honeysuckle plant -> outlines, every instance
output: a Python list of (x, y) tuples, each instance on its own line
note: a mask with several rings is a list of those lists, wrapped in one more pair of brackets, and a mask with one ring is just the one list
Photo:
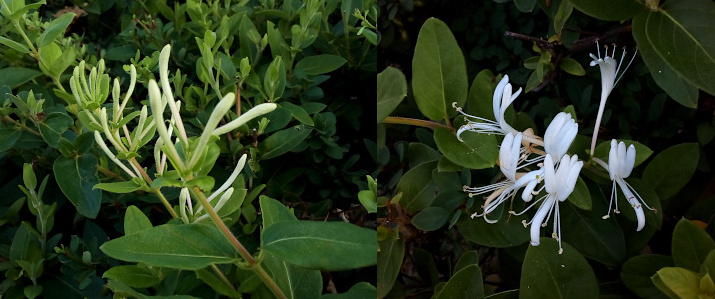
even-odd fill
[[(563, 1), (552, 6), (540, 7), (553, 17), (556, 34), (545, 39), (513, 31), (518, 22), (507, 20), (498, 30), (474, 20), (455, 19), (445, 23), (434, 18), (426, 20), (416, 38), (411, 74), (402, 73), (402, 57), (387, 58), (389, 65), (378, 76), (378, 176), (385, 177), (377, 187), (385, 193), (377, 205), (382, 213), (380, 246), (392, 251), (377, 254), (385, 270), (378, 278), (378, 298), (432, 292), (436, 299), (467, 295), (476, 298), (490, 294), (490, 290), (476, 286), (478, 280), (489, 281), (496, 274), (502, 279), (496, 291), (518, 288), (521, 298), (571, 297), (573, 284), (589, 289), (588, 294), (598, 293), (601, 272), (592, 270), (590, 264), (599, 263), (607, 269), (620, 269), (624, 261), (656, 247), (648, 243), (664, 223), (661, 201), (672, 206), (677, 193), (695, 171), (697, 144), (675, 145), (651, 159), (653, 139), (667, 141), (655, 121), (666, 114), (646, 114), (661, 110), (661, 102), (651, 102), (654, 85), (647, 77), (651, 75), (660, 88), (672, 87), (667, 93), (681, 103), (698, 79), (682, 72), (673, 57), (682, 57), (682, 51), (661, 48), (666, 44), (647, 24), (681, 3), (654, 8), (643, 14), (649, 22), (637, 17), (608, 32), (595, 33), (596, 24), (583, 31), (572, 31), (576, 23), (563, 19), (576, 9), (585, 10), (595, 7), (582, 1)], [(510, 9), (497, 4), (482, 6), (498, 21)], [(609, 46), (602, 49), (603, 42), (617, 39), (636, 53)], [(428, 258), (421, 250), (456, 261), (459, 252), (466, 250), (457, 263)], [(416, 274), (426, 282), (414, 284), (412, 272), (401, 269), (415, 261)], [(424, 232), (439, 237), (439, 246), (422, 237)], [(685, 174), (684, 179), (661, 175), (666, 170)], [(521, 282), (510, 281), (515, 269), (521, 268)], [(462, 28), (463, 22), (471, 24), (454, 37), (449, 28)], [(621, 282), (635, 281), (630, 272), (623, 272)], [(667, 136), (686, 139), (687, 130)], [(539, 55), (525, 59), (524, 51), (534, 50)], [(638, 45), (634, 48), (628, 38), (631, 29)], [(604, 220), (615, 210), (623, 216)], [(532, 11), (521, 3), (515, 4), (521, 11)], [(449, 266), (451, 273), (431, 269)], [(467, 267), (479, 260), (480, 270)], [(693, 155), (686, 158), (674, 154), (687, 152)], [(401, 294), (400, 284), (410, 288)], [(524, 41), (511, 44), (509, 38)], [(698, 133), (704, 135), (705, 124)], [(634, 209), (623, 209), (625, 203)]]

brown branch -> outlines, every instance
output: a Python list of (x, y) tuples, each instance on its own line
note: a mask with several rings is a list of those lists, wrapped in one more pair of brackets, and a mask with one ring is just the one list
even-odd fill
[(445, 128), (454, 133), (454, 128), (446, 125), (431, 121), (424, 120), (418, 119), (406, 118), (402, 117), (388, 116), (383, 121), (383, 123), (399, 124), (419, 126), (429, 128), (433, 130), (440, 127)]

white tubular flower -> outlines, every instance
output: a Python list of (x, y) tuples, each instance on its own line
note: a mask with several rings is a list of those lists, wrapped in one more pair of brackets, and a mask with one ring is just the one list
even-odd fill
[(619, 62), (615, 58), (616, 45), (614, 45), (610, 57), (608, 54), (608, 48), (606, 45), (605, 57), (601, 58), (600, 46), (596, 40), (598, 55), (589, 54), (593, 61), (591, 61), (590, 66), (599, 65), (601, 73), (602, 84), (601, 97), (596, 121), (592, 138), (591, 151), (591, 157), (593, 155), (601, 121), (607, 99), (614, 87), (616, 85), (633, 61), (635, 57), (635, 52), (633, 57), (621, 73), (621, 67), (626, 54), (625, 47)]
[(264, 103), (254, 107), (232, 121), (224, 125), (213, 130), (212, 135), (221, 135), (230, 132), (235, 129), (253, 119), (259, 116), (270, 112), (276, 109), (277, 105), (274, 103)]
[(514, 197), (518, 189), (529, 183), (534, 179), (529, 179), (528, 174), (517, 179), (517, 174), (518, 164), (522, 161), (521, 150), (522, 132), (515, 135), (511, 134), (506, 135), (500, 147), (499, 160), (500, 168), (507, 180), (490, 185), (478, 188), (464, 187), (464, 192), (469, 192), (471, 196), (492, 192), (487, 198), (483, 207), (483, 213), (475, 213), (470, 216), (473, 218), (482, 216), (487, 223), (494, 223), (498, 220), (492, 220), (487, 218), (487, 214), (491, 213), (500, 205), (508, 199)]
[(559, 255), (563, 252), (561, 245), (561, 239), (559, 203), (565, 201), (569, 195), (573, 192), (578, 176), (583, 165), (583, 161), (578, 161), (578, 155), (570, 156), (564, 155), (559, 164), (558, 169), (554, 170), (554, 164), (550, 155), (546, 155), (544, 166), (544, 176), (545, 188), (548, 194), (542, 197), (530, 205), (523, 211), (514, 215), (521, 215), (539, 202), (543, 200), (543, 202), (530, 222), (523, 221), (524, 226), (531, 224), (530, 232), (531, 244), (537, 247), (540, 243), (540, 229), (547, 224), (552, 213), (554, 214), (554, 227), (552, 237), (559, 241)]
[[(508, 83), (509, 79), (508, 75), (504, 75), (503, 79), (499, 83), (496, 88), (493, 97), (493, 111), (496, 121), (471, 115), (463, 112), (461, 107), (456, 107), (456, 102), (452, 104), (456, 110), (467, 117), (468, 124), (461, 126), (457, 132), (457, 138), (461, 141), (460, 135), (465, 131), (490, 134), (505, 135), (509, 133), (515, 134), (519, 133), (504, 120), (504, 114), (506, 110), (517, 97), (518, 97), (522, 90), (520, 87), (515, 94), (512, 94), (512, 86)], [(471, 118), (478, 120), (478, 122), (468, 119)]]
[(544, 147), (547, 154), (550, 155), (553, 161), (558, 161), (566, 154), (578, 131), (578, 124), (574, 121), (569, 113), (561, 112), (557, 114), (549, 125), (544, 136)]
[[(217, 212), (226, 202), (233, 192), (233, 188), (231, 186), (240, 173), (244, 167), (247, 159), (247, 155), (245, 153), (239, 160), (234, 170), (227, 180), (215, 191), (207, 198), (207, 202), (212, 203), (213, 199), (222, 193), (224, 193), (217, 203), (214, 207)], [(197, 208), (197, 213), (203, 210), (203, 205)]]
[(642, 205), (651, 210), (656, 210), (649, 207), (633, 187), (628, 184), (625, 180), (630, 174), (635, 164), (636, 154), (635, 146), (630, 145), (627, 150), (624, 142), (617, 143), (615, 139), (611, 141), (611, 148), (609, 154), (609, 161), (608, 168), (611, 180), (613, 181), (611, 196), (607, 215), (603, 216), (603, 219), (609, 219), (611, 208), (615, 201), (615, 207), (614, 212), (619, 214), (617, 199), (618, 198), (616, 184), (620, 187), (627, 200), (634, 210), (636, 214), (638, 226), (637, 231), (642, 230), (645, 224), (645, 216), (642, 207)]

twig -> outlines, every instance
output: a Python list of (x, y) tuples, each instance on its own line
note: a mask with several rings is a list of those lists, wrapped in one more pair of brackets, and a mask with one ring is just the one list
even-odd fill
[(429, 128), (434, 130), (434, 129), (442, 127), (454, 132), (454, 128), (446, 125), (435, 122), (418, 119), (406, 118), (402, 117), (388, 116), (383, 121), (383, 123), (399, 124), (419, 126)]

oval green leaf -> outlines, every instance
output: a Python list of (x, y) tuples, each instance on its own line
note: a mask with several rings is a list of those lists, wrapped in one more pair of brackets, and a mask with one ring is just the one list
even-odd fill
[(275, 223), (264, 229), (261, 235), (261, 249), (271, 253), (300, 267), (330, 271), (344, 270), (364, 267), (376, 264), (376, 231), (341, 222), (303, 221), (285, 221)]
[(583, 299), (594, 298), (599, 298), (599, 289), (595, 274), (586, 260), (577, 250), (566, 243), (562, 243), (563, 253), (559, 254), (559, 243), (553, 238), (541, 238), (539, 246), (529, 246), (524, 259), (520, 286), (521, 298), (579, 298)]
[(100, 248), (104, 253), (113, 258), (130, 262), (141, 262), (152, 266), (188, 270), (197, 270), (213, 264), (231, 263), (237, 260), (237, 252), (214, 225), (194, 224), (175, 225), (167, 224), (139, 231), (104, 243)]
[(693, 0), (691, 1), (667, 1), (656, 10), (649, 12), (645, 22), (645, 33), (651, 45), (659, 56), (676, 72), (695, 86), (715, 96), (715, 84), (711, 83), (715, 80), (715, 43), (711, 42), (715, 39), (715, 23), (711, 22), (715, 15), (715, 3), (708, 0)]
[(416, 227), (421, 230), (426, 231), (433, 231), (438, 229), (447, 223), (450, 213), (446, 209), (439, 207), (430, 207), (417, 213), (413, 218), (411, 222)]
[(433, 162), (423, 163), (411, 169), (403, 175), (396, 187), (397, 190), (403, 194), (399, 201), (399, 205), (406, 209), (410, 213), (425, 209), (430, 206), (435, 197), (436, 184), (434, 182), (432, 178), (432, 171), (436, 168), (437, 162)]
[(318, 55), (308, 56), (304, 58), (297, 62), (294, 68), (294, 71), (302, 71), (308, 75), (319, 75), (331, 72), (339, 68), (347, 62), (343, 57), (335, 55), (324, 54)]
[(62, 15), (48, 24), (44, 32), (36, 39), (37, 47), (41, 47), (53, 41), (59, 36), (64, 34), (67, 28), (77, 14), (69, 12)]
[(711, 250), (715, 250), (715, 241), (702, 229), (688, 219), (682, 218), (676, 225), (673, 233), (672, 246), (672, 255), (675, 266), (685, 268), (692, 271), (698, 272), (701, 265), (706, 259)]
[(400, 238), (398, 230), (394, 230), (393, 232), (388, 234), (387, 238), (378, 242), (379, 248), (377, 252), (377, 298), (380, 299), (386, 296), (392, 288), (399, 273), (403, 260), (405, 252), (404, 247), (404, 240)]
[(128, 207), (125, 213), (124, 226), (125, 235), (131, 234), (147, 229), (152, 228), (153, 226), (147, 216), (139, 209), (134, 205)]
[(260, 159), (263, 160), (271, 159), (286, 153), (295, 147), (311, 134), (313, 128), (302, 125), (301, 126), (293, 127), (277, 132), (267, 138), (259, 144), (259, 150), (261, 153)]
[(439, 293), (435, 294), (435, 299), (464, 298), (484, 298), (484, 290), (481, 271), (477, 263), (465, 267), (455, 273), (444, 286)]
[(634, 38), (638, 45), (638, 50), (650, 73), (657, 85), (662, 88), (665, 92), (677, 102), (689, 108), (696, 108), (699, 94), (699, 89), (690, 83), (665, 62), (658, 54), (651, 43), (646, 34), (645, 29), (648, 14), (640, 14), (633, 18), (632, 33)]
[(385, 70), (377, 75), (377, 123), (382, 122), (401, 102), (407, 96), (407, 83), (404, 74), (398, 69), (391, 67), (387, 67)]
[(84, 155), (73, 158), (70, 158), (62, 156), (57, 158), (53, 165), (53, 171), (58, 185), (63, 193), (72, 203), (80, 214), (91, 219), (95, 218), (99, 211), (102, 199), (101, 191), (93, 188), (99, 181), (97, 174), (97, 165), (98, 161), (96, 157), (92, 155)]
[(586, 14), (595, 18), (608, 21), (618, 21), (631, 18), (640, 12), (646, 9), (643, 4), (635, 0), (605, 0), (601, 1), (581, 0), (566, 0), (572, 3), (574, 7)]
[(435, 18), (430, 18), (423, 25), (419, 33), (412, 63), (413, 69), (413, 79), (412, 86), (418, 108), (424, 115), (433, 120), (441, 120), (450, 118), (458, 113), (451, 106), (454, 101), (459, 106), (463, 106), (466, 100), (468, 88), (466, 66), (464, 56), (451, 31), (445, 23)]
[(673, 259), (669, 256), (650, 254), (646, 254), (633, 257), (624, 263), (620, 274), (621, 279), (628, 289), (640, 297), (645, 298), (664, 299), (668, 297), (658, 290), (651, 279), (659, 269), (673, 266)]
[(452, 162), (463, 167), (474, 169), (482, 169), (494, 166), (498, 157), (498, 146), (494, 135), (481, 134), (470, 132), (466, 132), (460, 136), (464, 142), (458, 140), (455, 134), (444, 128), (436, 128), (434, 135), (435, 141), (439, 149), (444, 155), (448, 159)]
[(661, 200), (667, 199), (678, 193), (678, 191), (686, 185), (696, 170), (699, 158), (699, 147), (697, 143), (686, 143), (673, 146), (665, 150), (659, 154), (649, 163), (644, 171), (642, 179), (656, 191)]

